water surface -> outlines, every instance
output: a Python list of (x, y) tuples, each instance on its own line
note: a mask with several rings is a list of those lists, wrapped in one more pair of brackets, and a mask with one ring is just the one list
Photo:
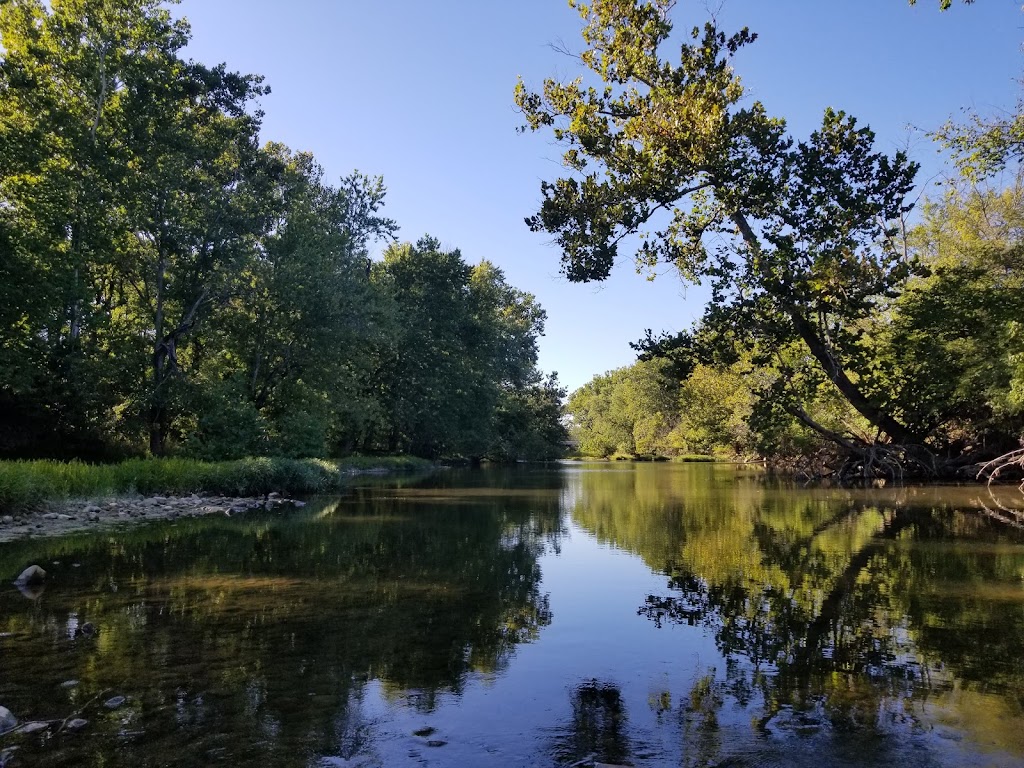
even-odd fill
[[(977, 488), (801, 489), (722, 466), (618, 463), (443, 472), (423, 480), (368, 486), (293, 512), (164, 522), (94, 535), (0, 545), (0, 577), (9, 579), (34, 562), (52, 574), (42, 594), (24, 595), (11, 585), (0, 590), (0, 701), (23, 722), (46, 722), (44, 730), (0, 736), (0, 764), (54, 766), (567, 766), (589, 760), (641, 766), (1007, 766), (1024, 764), (1024, 535), (1015, 512), (1024, 500), (1015, 490), (993, 499)], [(77, 731), (67, 726), (75, 716), (89, 721)]]

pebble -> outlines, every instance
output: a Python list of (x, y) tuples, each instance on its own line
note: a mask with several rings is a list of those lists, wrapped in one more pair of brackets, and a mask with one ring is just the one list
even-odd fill
[(125, 704), (127, 700), (125, 696), (119, 695), (111, 698), (104, 702), (104, 706), (108, 709), (114, 710), (119, 708)]
[(81, 718), (74, 718), (67, 723), (67, 727), (69, 730), (76, 731), (80, 730), (87, 725), (89, 721), (85, 719)]
[(29, 722), (21, 728), (20, 732), (24, 734), (30, 734), (44, 730), (45, 730), (50, 726), (47, 722)]
[(80, 681), (76, 679), (71, 679), (61, 683), (61, 687), (66, 689), (71, 688), (78, 686)]

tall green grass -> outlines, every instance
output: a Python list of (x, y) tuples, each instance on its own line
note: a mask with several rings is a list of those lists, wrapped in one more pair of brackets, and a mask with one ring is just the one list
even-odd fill
[(133, 459), (117, 464), (95, 465), (78, 462), (34, 461), (0, 461), (0, 509), (9, 511), (37, 506), (47, 501), (100, 497), (129, 493), (180, 495), (194, 493), (239, 496), (260, 495), (274, 491), (289, 494), (315, 494), (339, 490), (345, 486), (350, 472), (376, 468), (403, 471), (429, 468), (430, 462), (412, 457), (372, 457), (357, 456), (339, 460), (267, 458), (252, 458), (223, 462), (207, 462), (176, 458), (154, 459)]

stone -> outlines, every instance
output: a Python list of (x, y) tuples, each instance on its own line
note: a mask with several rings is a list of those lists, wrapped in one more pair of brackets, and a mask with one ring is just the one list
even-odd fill
[(61, 687), (66, 689), (75, 687), (79, 684), (79, 680), (75, 679), (70, 679), (61, 683)]
[(85, 719), (81, 718), (75, 718), (67, 722), (67, 728), (72, 731), (77, 731), (83, 728), (88, 725), (89, 721)]
[(45, 730), (49, 727), (48, 723), (35, 721), (28, 723), (21, 727), (20, 732), (24, 734), (30, 734)]
[(0, 706), (0, 733), (2, 733), (10, 730), (17, 726), (18, 722), (17, 718), (6, 707)]
[(54, 520), (58, 519), (58, 513), (54, 513), (50, 512), (52, 513), (47, 513), (43, 515), (43, 518), (46, 519), (50, 520)]
[(12, 524), (14, 521), (14, 517), (10, 515), (4, 515), (1, 519), (4, 524)]
[(437, 739), (431, 739), (426, 742), (428, 747), (441, 747), (446, 745), (448, 741)]
[(302, 508), (306, 506), (307, 502), (299, 500), (292, 500), (292, 505), (296, 508)]
[(413, 731), (413, 735), (420, 737), (426, 737), (431, 735), (435, 733), (436, 729), (432, 727), (428, 726)]
[(108, 709), (114, 710), (119, 708), (125, 704), (127, 700), (126, 696), (120, 695), (111, 698), (104, 702), (104, 706)]
[[(85, 515), (90, 515), (94, 513), (98, 514), (101, 511), (99, 506), (93, 504), (89, 504), (84, 507), (82, 511)], [(109, 506), (115, 506), (112, 502)]]
[(272, 492), (267, 494), (267, 499), (279, 499), (281, 498), (281, 494), (277, 492)]
[(87, 513), (88, 519), (89, 521), (94, 522), (98, 521), (100, 519), (100, 515), (98, 510), (94, 510)]
[(37, 565), (30, 565), (16, 578), (15, 583), (19, 585), (33, 585), (42, 583), (46, 577), (46, 571)]

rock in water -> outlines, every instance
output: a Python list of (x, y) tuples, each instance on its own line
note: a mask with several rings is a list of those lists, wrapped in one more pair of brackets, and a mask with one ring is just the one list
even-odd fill
[(104, 702), (104, 706), (108, 709), (114, 710), (119, 708), (125, 704), (127, 700), (125, 696), (119, 695), (111, 698)]
[(67, 723), (67, 728), (72, 731), (77, 731), (82, 729), (88, 724), (88, 720), (81, 718), (74, 718)]
[(22, 572), (14, 582), (19, 585), (32, 585), (41, 584), (45, 579), (47, 572), (37, 565), (31, 565)]
[(16, 727), (18, 723), (17, 718), (6, 707), (0, 706), (0, 733), (8, 731)]

